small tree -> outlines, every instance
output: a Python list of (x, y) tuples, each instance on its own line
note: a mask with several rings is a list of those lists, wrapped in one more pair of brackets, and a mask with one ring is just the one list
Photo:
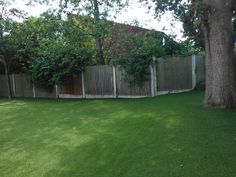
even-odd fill
[(136, 34), (131, 34), (125, 37), (122, 44), (125, 50), (121, 51), (121, 52), (118, 56), (116, 63), (122, 68), (124, 69), (124, 78), (131, 86), (133, 85), (142, 86), (142, 85), (146, 79), (147, 81), (149, 75), (148, 68), (149, 66), (152, 62), (152, 56), (161, 57), (165, 55), (165, 51), (162, 39), (159, 35), (159, 37), (155, 37), (155, 32), (150, 32), (145, 34), (145, 37), (138, 33)]
[(23, 63), (25, 67), (25, 71), (29, 74), (31, 81), (35, 84), (46, 86), (52, 86), (61, 82), (63, 78), (77, 73), (82, 70), (84, 66), (88, 65), (92, 61), (94, 52), (92, 41), (94, 40), (84, 33), (84, 29), (80, 32), (81, 24), (73, 19), (63, 20), (58, 16), (54, 15), (51, 13), (46, 13), (37, 18), (33, 17), (29, 18), (15, 28), (8, 37), (14, 44), (16, 55), (15, 57)]

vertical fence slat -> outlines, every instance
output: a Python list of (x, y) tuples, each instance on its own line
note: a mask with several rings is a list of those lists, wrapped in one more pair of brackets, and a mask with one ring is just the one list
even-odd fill
[(82, 97), (85, 98), (86, 98), (85, 86), (84, 75), (84, 71), (82, 71)]
[(103, 65), (105, 66), (90, 66), (85, 68), (84, 78), (85, 82), (86, 97), (114, 97), (114, 93), (113, 74), (113, 67)]
[(113, 82), (114, 94), (114, 98), (117, 98), (117, 83), (116, 72), (116, 68), (117, 67), (113, 66)]
[(33, 93), (33, 98), (36, 98), (36, 90), (34, 84), (32, 89)]
[(15, 80), (15, 75), (14, 74), (10, 75), (12, 76), (12, 83), (13, 97), (14, 97), (16, 93), (16, 89)]
[(158, 91), (165, 91), (169, 92), (170, 91), (181, 90), (192, 89), (192, 66), (191, 57), (174, 57), (176, 58), (158, 59), (157, 69), (158, 67), (157, 73)]
[(191, 57), (192, 61), (192, 88), (194, 89), (196, 86), (197, 81), (196, 76), (196, 55), (192, 55), (192, 59)]
[(155, 96), (155, 90), (154, 83), (155, 85), (154, 80), (154, 66), (153, 65), (150, 65), (149, 69), (150, 68), (151, 82), (150, 81), (151, 87), (151, 96)]
[(59, 90), (59, 89), (58, 85), (55, 85), (55, 94), (56, 98), (59, 98), (59, 93), (60, 95)]

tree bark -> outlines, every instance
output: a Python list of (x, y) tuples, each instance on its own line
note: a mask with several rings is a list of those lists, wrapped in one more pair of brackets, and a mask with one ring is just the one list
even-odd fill
[[(102, 39), (100, 35), (100, 31), (95, 30), (96, 32), (95, 38), (96, 42), (97, 54), (98, 63), (104, 65), (102, 64), (106, 64), (105, 63), (103, 52), (103, 46)], [(100, 14), (98, 0), (93, 0), (94, 10), (94, 17), (97, 24), (99, 24), (100, 20)]]
[(3, 16), (1, 11), (0, 13), (0, 45), (2, 45), (3, 41), (3, 31), (4, 33), (3, 28), (3, 23), (2, 25), (3, 21)]
[(209, 8), (208, 18), (203, 28), (204, 32), (205, 41), (206, 57), (206, 90), (204, 104), (208, 107), (227, 108), (231, 108), (236, 106), (236, 76), (235, 72), (236, 68), (236, 64), (233, 51), (233, 29), (232, 25), (233, 9), (233, 0), (204, 0), (204, 2)]
[(9, 95), (8, 94), (9, 98), (12, 98), (11, 85), (9, 73), (8, 70), (9, 72), (7, 64), (3, 58), (4, 57), (0, 55), (0, 64), (3, 64), (4, 66), (5, 73), (7, 80), (7, 84)]

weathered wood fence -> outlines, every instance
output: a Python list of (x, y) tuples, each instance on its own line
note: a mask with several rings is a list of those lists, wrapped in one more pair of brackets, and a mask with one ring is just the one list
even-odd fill
[[(27, 77), (23, 74), (14, 74), (10, 75), (10, 89), (13, 97), (43, 98), (119, 98), (126, 97), (130, 98), (141, 97), (154, 96), (167, 93), (188, 91), (194, 89), (197, 83), (205, 80), (204, 61), (203, 56), (193, 56), (189, 57), (178, 57), (163, 59), (154, 59), (154, 64), (149, 67), (149, 77), (142, 87), (134, 86), (130, 86), (123, 78), (124, 71), (117, 66), (110, 66), (106, 65), (100, 66), (89, 66), (85, 68), (85, 71), (75, 76), (65, 79), (62, 84), (50, 89), (35, 87), (27, 81)], [(0, 96), (6, 97), (9, 96), (9, 90), (7, 86), (8, 81), (6, 76), (0, 74)]]

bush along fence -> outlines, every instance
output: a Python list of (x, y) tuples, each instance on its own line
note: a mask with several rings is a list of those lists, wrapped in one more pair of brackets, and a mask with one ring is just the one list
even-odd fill
[(175, 57), (163, 59), (159, 59), (153, 58), (154, 62), (149, 68), (149, 78), (145, 81), (141, 87), (136, 86), (132, 86), (123, 79), (123, 70), (117, 66), (110, 66), (106, 65), (100, 66), (89, 66), (85, 68), (85, 71), (73, 77), (65, 79), (63, 83), (51, 89), (42, 88), (36, 87), (27, 81), (25, 74), (12, 74), (9, 78), (4, 75), (0, 75), (0, 97), (9, 97), (9, 92), (14, 97), (41, 98), (133, 98), (157, 96), (163, 94), (181, 92), (189, 91), (195, 88), (200, 83), (204, 83), (205, 80), (204, 57), (194, 55), (190, 57)]

